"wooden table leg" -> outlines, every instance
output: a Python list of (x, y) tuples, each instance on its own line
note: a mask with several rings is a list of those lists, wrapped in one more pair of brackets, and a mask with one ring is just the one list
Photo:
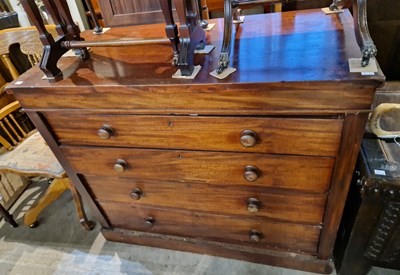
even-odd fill
[(179, 49), (179, 43), (178, 28), (174, 21), (172, 11), (172, 4), (171, 0), (161, 0), (160, 3), (161, 7), (166, 23), (165, 31), (166, 31), (167, 36), (170, 40), (173, 50), (174, 56), (173, 61), (174, 65), (176, 65), (178, 61)]
[(199, 15), (198, 6), (193, 4), (190, 0), (174, 0), (174, 4), (179, 18), (180, 25), (179, 29), (180, 45), (178, 58), (177, 65), (181, 72), (182, 76), (190, 76), (194, 69), (194, 52), (196, 48), (204, 48), (206, 42), (206, 38), (204, 30), (201, 27), (199, 23), (200, 19)]
[(369, 60), (377, 55), (377, 49), (373, 41), (369, 32), (367, 20), (367, 0), (353, 0), (353, 12), (355, 31), (356, 38), (361, 51), (362, 57), (361, 65), (364, 67), (369, 64)]
[(232, 27), (233, 21), (232, 8), (233, 10), (232, 4), (232, 0), (224, 0), (224, 30), (223, 43), (219, 58), (217, 72), (219, 74), (223, 72), (229, 65), (229, 58), (231, 45)]
[(369, 32), (367, 18), (367, 0), (333, 0), (333, 1), (329, 8), (333, 11), (334, 10), (339, 9), (339, 2), (343, 2), (343, 8), (350, 8), (352, 2), (353, 13), (355, 34), (358, 45), (359, 45), (362, 56), (361, 65), (363, 68), (369, 64), (369, 60), (377, 55), (377, 49), (373, 41)]
[(91, 0), (85, 0), (86, 6), (87, 6), (94, 25), (94, 33), (99, 34), (103, 33), (103, 29), (99, 22), (99, 20), (98, 18), (92, 2)]
[(67, 50), (61, 49), (60, 43), (56, 43), (53, 37), (47, 30), (41, 17), (39, 9), (36, 5), (34, 0), (20, 0), (20, 2), (28, 16), (30, 20), (37, 29), (39, 33), (39, 37), (44, 47), (44, 52), (43, 57), (40, 63), (41, 70), (45, 73), (47, 78), (52, 81), (55, 81), (61, 78), (62, 74), (60, 69), (56, 66), (59, 59)]
[(207, 1), (205, 0), (198, 0), (200, 4), (200, 8), (201, 18), (203, 20), (211, 19), (209, 17), (209, 12), (207, 4)]
[(340, 0), (333, 0), (331, 5), (329, 7), (330, 10), (333, 11), (339, 9), (339, 4)]

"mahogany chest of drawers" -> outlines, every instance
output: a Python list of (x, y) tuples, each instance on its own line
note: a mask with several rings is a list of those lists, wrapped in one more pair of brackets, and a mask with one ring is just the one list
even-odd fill
[[(249, 16), (236, 34), (233, 64), (239, 71), (223, 80), (217, 80), (208, 73), (217, 67), (218, 50), (208, 55), (196, 55), (196, 61), (203, 68), (194, 80), (170, 78), (175, 70), (171, 65), (172, 53), (169, 45), (140, 46), (128, 48), (97, 48), (92, 50), (91, 60), (83, 61), (73, 58), (63, 58), (59, 63), (65, 78), (57, 83), (47, 83), (38, 68), (33, 68), (8, 87), (17, 97), (62, 164), (79, 191), (88, 202), (103, 228), (102, 232), (108, 240), (202, 253), (323, 273), (332, 271), (331, 254), (367, 117), (375, 90), (384, 81), (381, 72), (371, 76), (349, 73), (347, 59), (359, 55), (352, 27), (352, 18), (348, 10), (339, 15), (327, 16), (318, 10)], [(162, 24), (110, 29), (101, 39), (130, 36), (160, 37), (164, 32)], [(207, 36), (208, 42), (221, 48), (223, 21), (216, 20), (217, 25)], [(86, 40), (100, 39), (86, 32)]]

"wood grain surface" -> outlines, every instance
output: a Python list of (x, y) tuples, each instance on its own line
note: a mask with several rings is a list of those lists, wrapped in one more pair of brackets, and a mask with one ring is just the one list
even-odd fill
[[(360, 110), (370, 110), (370, 103), (373, 97), (376, 84), (372, 83), (369, 85), (352, 83), (330, 82), (281, 83), (247, 84), (212, 84), (192, 85), (185, 83), (175, 85), (169, 84), (164, 85), (128, 86), (121, 84), (106, 85), (108, 84), (95, 85), (108, 78), (94, 79), (89, 78), (87, 84), (93, 83), (93, 86), (57, 86), (62, 83), (69, 82), (69, 80), (59, 82), (52, 87), (41, 87), (41, 85), (47, 86), (47, 82), (27, 83), (28, 87), (14, 88), (9, 90), (20, 95), (21, 104), (26, 108), (38, 110), (51, 109), (102, 109), (109, 111), (121, 110), (120, 112), (139, 114), (178, 114), (245, 115), (301, 115), (312, 114), (319, 115), (324, 114), (337, 115), (346, 112), (356, 112)], [(31, 75), (33, 79), (42, 78), (42, 73)], [(25, 79), (24, 75), (19, 79)], [(37, 70), (33, 69), (32, 74)], [(9, 87), (13, 87), (11, 83)]]
[[(175, 86), (181, 86), (181, 91), (190, 90), (203, 93), (229, 90), (239, 83), (254, 84), (259, 87), (265, 87), (265, 83), (279, 83), (282, 87), (288, 82), (304, 82), (302, 87), (307, 87), (312, 91), (307, 95), (317, 99), (318, 90), (324, 90), (313, 85), (329, 87), (339, 94), (345, 93), (342, 81), (356, 81), (351, 86), (357, 89), (367, 84), (378, 86), (383, 79), (383, 75), (380, 71), (372, 76), (363, 76), (359, 73), (349, 73), (348, 58), (360, 57), (360, 52), (354, 36), (352, 15), (346, 10), (344, 13), (326, 16), (320, 9), (312, 10), (247, 16), (235, 37), (232, 64), (238, 71), (224, 80), (219, 80), (209, 75), (217, 66), (223, 31), (223, 19), (209, 21), (217, 25), (207, 35), (207, 42), (217, 47), (208, 55), (196, 55), (195, 62), (203, 67), (194, 80), (170, 78), (176, 70), (172, 65), (173, 52), (169, 44), (111, 48), (91, 48), (91, 59), (84, 61), (76, 57), (62, 58), (58, 64), (63, 72), (64, 79), (54, 84), (42, 79), (43, 74), (38, 69), (34, 69), (20, 78), (24, 83), (24, 87), (39, 88), (52, 87), (53, 93), (58, 88), (65, 93), (64, 88), (81, 87), (83, 95), (97, 90), (115, 92), (118, 86), (125, 86), (119, 93), (130, 91), (134, 92), (139, 88), (148, 91), (160, 90)], [(82, 34), (85, 39), (91, 41), (133, 38), (154, 38), (165, 37), (164, 24), (113, 28), (100, 36), (88, 31)], [(341, 101), (331, 98), (332, 109)], [(242, 86), (244, 90), (250, 90), (250, 87)], [(200, 89), (195, 85), (206, 85)], [(16, 88), (21, 84), (9, 87)], [(147, 84), (151, 87), (142, 87)]]
[[(70, 162), (76, 172), (90, 176), (112, 176), (117, 178), (128, 177), (133, 181), (146, 179), (168, 181), (177, 181), (185, 183), (201, 183), (269, 187), (280, 189), (291, 189), (314, 193), (324, 193), (329, 189), (332, 170), (335, 158), (276, 155), (246, 154), (193, 151), (159, 150), (138, 149), (62, 146), (61, 149)], [(253, 182), (247, 181), (244, 177), (244, 168), (249, 165), (257, 167), (260, 172), (259, 178)], [(128, 166), (124, 172), (117, 173), (113, 168), (118, 158), (126, 161)]]
[(158, 0), (98, 0), (105, 22), (106, 26), (113, 27), (127, 25), (131, 25), (146, 24), (164, 22), (164, 18)]
[[(236, 217), (192, 212), (181, 210), (168, 210), (160, 208), (144, 207), (134, 207), (129, 205), (118, 203), (101, 203), (101, 206), (107, 214), (113, 226), (113, 227), (127, 229), (187, 237), (216, 241), (233, 243), (261, 248), (274, 248), (278, 247), (281, 249), (296, 252), (301, 251), (304, 253), (315, 254), (319, 238), (320, 227), (316, 226), (278, 222), (265, 219)], [(254, 242), (249, 239), (249, 232), (251, 229), (260, 231), (262, 235), (260, 242)], [(150, 217), (154, 218), (154, 223), (151, 227), (145, 223), (146, 218)]]
[[(91, 115), (86, 113), (58, 112), (44, 113), (58, 140), (61, 144), (140, 147), (145, 148), (159, 148), (228, 151), (287, 154), (316, 155), (321, 156), (336, 156), (339, 144), (342, 125), (342, 119), (275, 118), (229, 117), (179, 116), (154, 116), (104, 115)], [(245, 130), (252, 130), (256, 135), (256, 144), (252, 147), (245, 147), (240, 143), (241, 133)], [(105, 124), (111, 126), (114, 132), (109, 139), (104, 140), (99, 137), (97, 132)]]
[[(316, 195), (299, 194), (287, 192), (279, 192), (260, 187), (242, 187), (230, 185), (222, 185), (218, 186), (214, 185), (199, 183), (163, 182), (140, 180), (133, 180), (129, 178), (124, 178), (92, 176), (84, 176), (96, 200), (100, 202), (115, 202), (130, 203), (133, 205), (149, 205), (185, 209), (195, 211), (200, 211), (225, 214), (239, 215), (247, 217), (261, 217), (272, 218), (278, 220), (307, 223), (317, 225), (322, 221), (326, 199), (326, 195), (322, 194)], [(248, 211), (247, 200), (250, 198), (255, 198), (259, 200), (261, 205), (259, 211), (253, 213)], [(139, 188), (143, 193), (139, 200), (133, 200), (130, 195), (133, 188)]]
[[(173, 54), (169, 44), (116, 48), (91, 48), (91, 59), (83, 61), (76, 57), (63, 57), (58, 64), (63, 73), (63, 79), (54, 84), (42, 79), (43, 74), (36, 66), (7, 87), (16, 96), (60, 161), (78, 189), (90, 203), (102, 225), (105, 236), (110, 240), (209, 254), (329, 274), (333, 270), (330, 258), (361, 139), (376, 88), (385, 80), (381, 71), (369, 76), (349, 72), (348, 59), (361, 57), (354, 35), (353, 20), (349, 11), (327, 16), (320, 9), (293, 12), (248, 16), (235, 35), (230, 65), (239, 70), (222, 81), (209, 75), (217, 66), (223, 31), (223, 20), (210, 20), (217, 25), (207, 35), (207, 42), (217, 47), (208, 55), (195, 55), (195, 63), (203, 67), (194, 80), (171, 78), (176, 69), (171, 63)], [(149, 38), (165, 37), (164, 24), (113, 28), (99, 37), (85, 31), (84, 38), (93, 41), (144, 37)], [(240, 141), (243, 130), (253, 130), (256, 137), (254, 147), (243, 147)], [(249, 164), (261, 170), (256, 181), (249, 182), (243, 178), (244, 168)], [(260, 245), (247, 241), (251, 227), (261, 232)], [(156, 219), (151, 229), (143, 228), (143, 220), (150, 215)], [(105, 131), (97, 132), (106, 124), (114, 129), (108, 139)], [(128, 166), (115, 165), (118, 159), (124, 159)]]
[(129, 243), (139, 245), (184, 251), (192, 252), (202, 254), (211, 255), (252, 262), (278, 266), (284, 266), (288, 268), (296, 269), (324, 274), (330, 274), (334, 269), (332, 262), (318, 259), (311, 255), (277, 250), (278, 249), (259, 249), (252, 247), (197, 239), (177, 236), (136, 231), (119, 229), (103, 229), (101, 231), (105, 238), (110, 241)]

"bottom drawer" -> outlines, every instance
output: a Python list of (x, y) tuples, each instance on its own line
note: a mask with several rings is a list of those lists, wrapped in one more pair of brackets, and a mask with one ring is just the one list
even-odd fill
[(117, 228), (171, 235), (192, 238), (223, 242), (263, 248), (269, 248), (314, 254), (316, 253), (320, 232), (320, 227), (307, 225), (279, 222), (256, 218), (240, 218), (232, 216), (228, 216), (212, 214), (199, 213), (182, 210), (172, 210), (153, 207), (135, 207), (125, 203), (111, 203), (100, 203), (110, 222), (112, 227)]

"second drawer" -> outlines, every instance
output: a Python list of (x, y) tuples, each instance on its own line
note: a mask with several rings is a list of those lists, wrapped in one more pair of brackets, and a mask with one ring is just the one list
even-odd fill
[(314, 193), (323, 193), (329, 189), (331, 175), (334, 163), (334, 158), (326, 157), (314, 157), (235, 153), (153, 150), (118, 148), (98, 148), (67, 146), (61, 146), (62, 150), (69, 160), (76, 172), (86, 175), (128, 177), (134, 180), (142, 179), (185, 182), (199, 182), (213, 184), (220, 184), (247, 185), (270, 187), (282, 189), (290, 189), (301, 190)]

